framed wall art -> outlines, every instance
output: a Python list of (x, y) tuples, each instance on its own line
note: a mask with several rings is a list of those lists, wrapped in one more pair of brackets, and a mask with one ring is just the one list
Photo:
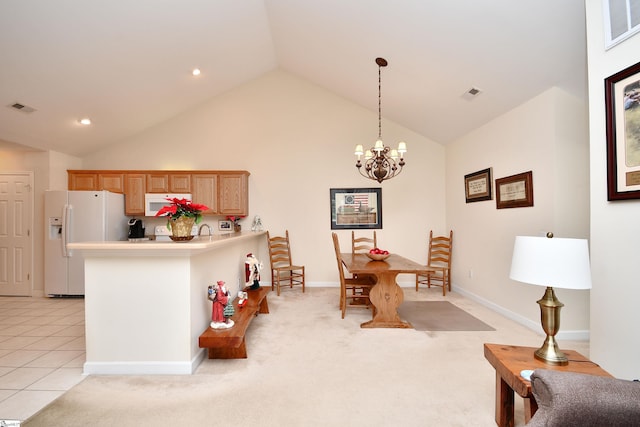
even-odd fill
[(331, 225), (331, 229), (382, 229), (382, 211), (381, 188), (344, 188), (342, 189), (330, 189)]
[(532, 171), (526, 172), (506, 177), (495, 180), (496, 190), (496, 209), (524, 207), (529, 207), (534, 205), (533, 194), (533, 190)]
[(605, 79), (606, 129), (607, 151), (607, 193), (609, 201), (631, 199), (640, 199), (640, 63), (637, 63)]
[(486, 169), (465, 175), (464, 179), (465, 183), (465, 195), (466, 203), (489, 200), (492, 200), (492, 193), (491, 168)]

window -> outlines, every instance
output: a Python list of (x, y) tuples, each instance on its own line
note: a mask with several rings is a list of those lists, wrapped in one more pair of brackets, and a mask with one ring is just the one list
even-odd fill
[(604, 14), (605, 40), (605, 48), (608, 49), (628, 38), (640, 30), (640, 0), (603, 0)]

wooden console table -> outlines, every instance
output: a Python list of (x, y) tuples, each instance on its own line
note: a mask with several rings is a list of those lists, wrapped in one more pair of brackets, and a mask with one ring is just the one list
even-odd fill
[(531, 390), (531, 383), (520, 376), (521, 370), (545, 369), (580, 373), (610, 377), (611, 375), (602, 369), (596, 364), (575, 351), (569, 350), (562, 350), (567, 356), (570, 364), (562, 366), (547, 364), (534, 358), (536, 348), (484, 343), (484, 356), (496, 370), (496, 390), (495, 419), (498, 426), (503, 427), (514, 427), (514, 391), (524, 399), (525, 422), (528, 422), (538, 409)]

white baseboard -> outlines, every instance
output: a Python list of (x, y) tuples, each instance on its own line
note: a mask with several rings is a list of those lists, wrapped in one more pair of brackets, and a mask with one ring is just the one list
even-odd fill
[[(542, 336), (545, 335), (540, 323), (531, 320), (483, 298), (475, 294), (458, 287), (454, 284), (452, 284), (452, 290), (459, 294), (484, 306), (502, 315), (507, 318), (516, 322), (532, 330)], [(582, 330), (562, 331), (562, 330), (555, 336), (559, 340), (584, 341), (590, 341), (590, 330)]]
[(124, 362), (84, 362), (83, 374), (88, 375), (189, 375), (193, 374), (207, 354), (204, 348), (189, 362), (164, 362), (156, 361)]
[[(502, 315), (507, 318), (516, 322), (532, 330), (542, 336), (545, 335), (539, 322), (533, 321), (481, 297), (473, 293), (467, 291), (452, 284), (452, 291), (464, 296)], [(555, 337), (559, 340), (584, 341), (590, 341), (590, 330), (573, 330), (565, 331), (561, 330)], [(339, 288), (338, 282), (309, 282), (305, 285), (310, 288), (317, 287), (332, 287)], [(398, 285), (403, 288), (415, 288), (415, 281), (398, 281)], [(270, 287), (271, 282), (263, 282), (261, 286)]]

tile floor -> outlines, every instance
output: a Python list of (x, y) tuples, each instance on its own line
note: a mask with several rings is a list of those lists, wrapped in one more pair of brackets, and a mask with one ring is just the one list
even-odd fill
[(10, 297), (0, 297), (0, 420), (24, 420), (35, 413), (85, 378), (82, 373), (85, 356), (84, 299), (80, 298)]

